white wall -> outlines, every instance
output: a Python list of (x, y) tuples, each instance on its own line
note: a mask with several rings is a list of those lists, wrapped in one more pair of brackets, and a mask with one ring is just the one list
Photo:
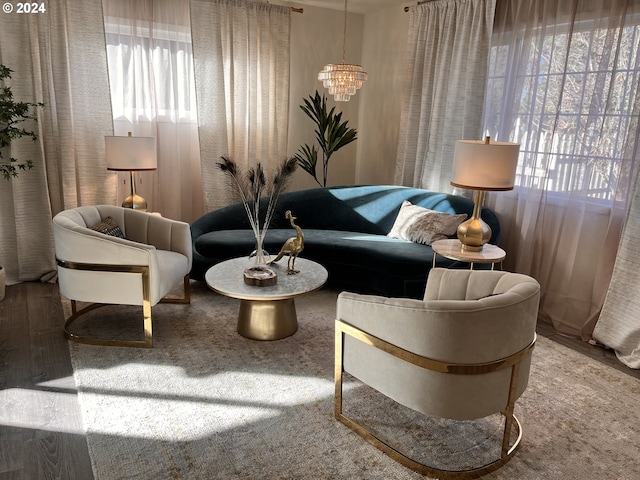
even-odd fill
[[(317, 78), (319, 71), (328, 63), (341, 63), (342, 57), (344, 11), (300, 5), (290, 2), (286, 4), (304, 8), (304, 13), (291, 13), (291, 62), (290, 85), (291, 89), (288, 146), (288, 155), (294, 155), (302, 144), (312, 145), (315, 141), (314, 124), (299, 107), (304, 99), (318, 92), (327, 96), (327, 104), (329, 108), (335, 105), (337, 112), (343, 111), (342, 120), (349, 120), (348, 126), (359, 130), (359, 139), (335, 153), (330, 159), (327, 185), (348, 185), (356, 183), (356, 169), (357, 149), (363, 141), (360, 132), (358, 117), (360, 92), (348, 102), (335, 102)], [(349, 13), (347, 23), (347, 40), (346, 63), (360, 63), (362, 46), (364, 15)], [(300, 169), (295, 175), (289, 190), (296, 190), (318, 186), (309, 174)], [(322, 182), (322, 170), (318, 167), (318, 177)]]
[[(400, 118), (403, 73), (409, 18), (400, 5), (365, 14), (349, 13), (347, 23), (347, 42), (346, 63), (362, 64), (369, 77), (361, 90), (348, 102), (334, 102), (317, 78), (318, 73), (326, 63), (340, 63), (342, 59), (343, 27), (344, 11), (300, 5), (293, 2), (282, 3), (304, 8), (304, 14), (291, 13), (291, 87), (288, 150), (289, 155), (294, 155), (301, 144), (314, 142), (314, 124), (299, 108), (302, 100), (317, 91), (328, 96), (328, 104), (343, 112), (343, 120), (349, 120), (349, 126), (358, 129), (358, 139), (335, 154), (329, 164), (328, 185), (371, 184), (393, 184)], [(296, 173), (290, 191), (317, 186), (311, 177), (302, 170)]]
[(393, 184), (401, 112), (406, 45), (409, 25), (409, 15), (399, 5), (383, 9), (365, 15), (363, 34), (363, 64), (370, 77), (361, 91), (359, 118), (359, 135), (357, 157), (356, 184)]

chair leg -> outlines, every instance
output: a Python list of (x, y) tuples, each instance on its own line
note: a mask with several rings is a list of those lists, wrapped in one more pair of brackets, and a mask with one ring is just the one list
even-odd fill
[[(510, 460), (518, 449), (522, 438), (522, 426), (514, 414), (515, 394), (520, 367), (519, 360), (512, 368), (507, 407), (501, 412), (505, 417), (505, 428), (503, 434), (501, 456), (493, 461), (478, 467), (462, 470), (451, 470), (441, 469), (421, 463), (410, 458), (381, 439), (377, 437), (375, 433), (343, 413), (343, 382), (344, 372), (343, 361), (344, 339), (345, 334), (353, 335), (352, 331), (358, 330), (336, 320), (335, 341), (335, 385), (334, 412), (335, 418), (344, 424), (371, 444), (399, 463), (421, 474), (442, 479), (476, 479), (499, 468)], [(509, 448), (512, 427), (517, 429), (517, 437), (513, 445)], [(522, 354), (531, 350), (536, 340), (524, 350)], [(518, 359), (522, 353), (517, 353)], [(369, 344), (375, 345), (376, 341)]]
[[(507, 406), (502, 413), (505, 418), (505, 422), (502, 447), (501, 451), (502, 457), (506, 457), (513, 453), (520, 443), (521, 432), (521, 428), (516, 417), (514, 416), (516, 388), (520, 371), (520, 362), (512, 366)], [(519, 436), (511, 450), (509, 447), (512, 427), (515, 421), (517, 424)]]
[(342, 415), (343, 380), (343, 350), (344, 334), (340, 329), (336, 328), (335, 331), (335, 359), (334, 364), (335, 384), (334, 407), (334, 415), (338, 420)]
[(144, 346), (150, 348), (153, 346), (152, 327), (151, 302), (147, 296), (143, 301), (144, 330)]
[(184, 293), (183, 298), (178, 298), (166, 297), (160, 300), (160, 303), (188, 304), (190, 304), (190, 277), (188, 273), (183, 279)]
[(522, 435), (522, 431), (520, 423), (516, 417), (512, 415), (512, 420), (511, 424), (517, 428), (518, 438), (514, 444), (508, 452), (492, 462), (485, 464), (481, 466), (464, 470), (450, 470), (442, 469), (424, 464), (413, 459), (407, 456), (384, 441), (377, 437), (375, 433), (341, 412), (342, 407), (340, 398), (340, 406), (338, 406), (338, 400), (336, 397), (336, 409), (335, 418), (348, 427), (372, 445), (399, 463), (423, 475), (440, 479), (453, 479), (458, 480), (479, 478), (491, 472), (496, 470), (508, 462), (513, 457), (519, 446)]
[[(65, 322), (64, 331), (65, 337), (70, 340), (80, 343), (105, 346), (138, 347), (149, 348), (153, 347), (152, 309), (150, 299), (150, 281), (146, 270), (142, 274), (143, 302), (143, 320), (144, 340), (123, 340), (105, 339), (85, 336), (72, 333), (68, 327), (81, 316), (86, 313), (100, 307), (107, 306), (107, 304), (91, 304), (81, 310), (77, 310), (77, 304), (75, 300), (71, 300), (72, 308), (72, 316)], [(173, 303), (186, 304), (190, 303), (190, 278), (188, 274), (183, 278), (184, 290), (184, 294), (183, 298), (162, 298), (161, 303)]]
[(104, 346), (135, 347), (152, 348), (153, 344), (152, 333), (152, 320), (150, 302), (145, 302), (149, 305), (143, 305), (143, 312), (144, 340), (126, 340), (106, 339), (76, 334), (70, 331), (69, 326), (83, 315), (91, 311), (101, 307), (110, 306), (109, 304), (91, 304), (80, 310), (76, 310), (66, 321), (64, 327), (64, 334), (66, 339), (79, 343)]

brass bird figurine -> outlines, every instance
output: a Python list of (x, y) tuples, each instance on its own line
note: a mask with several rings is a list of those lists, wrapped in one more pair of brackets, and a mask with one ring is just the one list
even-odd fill
[(274, 259), (268, 261), (267, 263), (278, 262), (284, 255), (289, 254), (287, 266), (287, 273), (288, 275), (299, 273), (299, 270), (295, 270), (295, 261), (298, 255), (304, 249), (304, 235), (302, 229), (295, 224), (296, 217), (292, 215), (292, 211), (288, 210), (285, 213), (285, 218), (289, 220), (291, 225), (296, 231), (296, 237), (289, 238), (283, 245), (280, 251)]

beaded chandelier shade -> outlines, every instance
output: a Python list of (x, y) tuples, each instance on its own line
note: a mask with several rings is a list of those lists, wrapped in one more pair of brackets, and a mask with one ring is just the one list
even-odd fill
[(342, 63), (338, 64), (327, 64), (318, 75), (318, 80), (322, 81), (324, 87), (328, 89), (330, 95), (333, 95), (335, 101), (349, 101), (351, 96), (356, 94), (357, 90), (361, 88), (365, 80), (367, 80), (367, 74), (360, 65), (345, 64), (346, 52), (347, 18), (347, 0), (345, 0), (344, 28), (343, 39), (343, 52)]

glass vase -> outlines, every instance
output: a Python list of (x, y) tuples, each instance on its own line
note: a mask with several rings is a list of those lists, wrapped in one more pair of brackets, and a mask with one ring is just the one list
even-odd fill
[(250, 255), (254, 257), (254, 262), (255, 266), (266, 265), (268, 260), (270, 259), (269, 253), (265, 251), (263, 246), (264, 240), (264, 231), (257, 235), (256, 236), (256, 247), (253, 253)]

